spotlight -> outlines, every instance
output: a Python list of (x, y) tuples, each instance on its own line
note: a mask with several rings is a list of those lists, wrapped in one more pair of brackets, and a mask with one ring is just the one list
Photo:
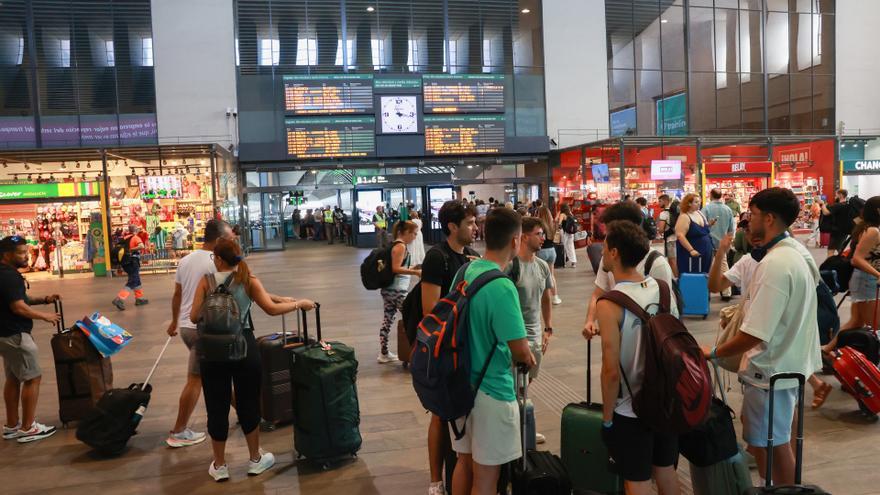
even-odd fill
[(76, 163), (76, 168), (79, 169), (81, 168), (81, 164), (78, 160)]
[(61, 170), (66, 170), (67, 168), (66, 163), (64, 162), (62, 162), (60, 166)]
[(32, 181), (32, 175), (30, 174), (28, 174), (27, 179), (28, 181)]
[(6, 162), (4, 160), (2, 163), (3, 168), (8, 168), (8, 166)]
[(167, 164), (167, 160), (168, 159), (162, 161), (163, 166), (164, 165), (167, 165), (168, 163)]
[(31, 169), (30, 168), (28, 164), (26, 162), (24, 165), (24, 169), (27, 170)]
[(532, 11), (531, 10), (527, 8), (523, 8), (521, 11), (522, 14), (528, 14)]
[(86, 180), (86, 175), (84, 171), (82, 174), (82, 179), (85, 180)]
[(368, 6), (366, 9), (367, 12), (374, 12), (375, 10), (376, 9), (372, 6)]
[(187, 164), (187, 162), (185, 158), (182, 160), (182, 164), (185, 165)]
[(91, 162), (87, 162), (86, 167), (87, 169), (91, 169)]

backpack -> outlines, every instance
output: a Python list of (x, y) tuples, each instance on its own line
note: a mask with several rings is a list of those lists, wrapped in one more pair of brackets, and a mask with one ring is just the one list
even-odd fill
[[(230, 288), (234, 278), (231, 274), (224, 283), (218, 286), (214, 274), (206, 274), (205, 278), (208, 284), (209, 293), (205, 299), (201, 312), (201, 317), (197, 327), (199, 339), (197, 343), (199, 356), (201, 360), (212, 362), (230, 362), (239, 361), (245, 358), (247, 353), (247, 344), (243, 332), (244, 328), (242, 311)], [(244, 315), (250, 317), (249, 306)]]
[(133, 236), (129, 235), (124, 237), (113, 246), (111, 252), (111, 261), (118, 264), (123, 264), (129, 261), (131, 251), (130, 242)]
[(633, 410), (640, 419), (657, 432), (679, 434), (689, 431), (703, 422), (706, 418), (712, 401), (712, 382), (707, 362), (699, 345), (681, 321), (670, 313), (671, 292), (669, 287), (664, 281), (657, 281), (660, 291), (659, 311), (652, 316), (627, 295), (619, 291), (609, 291), (598, 300), (609, 300), (631, 312), (642, 321), (642, 345), (644, 349), (644, 370), (642, 386), (637, 394), (633, 394), (621, 365), (623, 380), (632, 397)]
[(374, 248), (371, 252), (363, 261), (360, 268), (361, 278), (363, 286), (368, 290), (377, 290), (390, 286), (394, 279), (394, 275), (391, 264), (393, 247), (398, 243), (402, 243), (402, 241), (396, 241), (385, 247)]
[[(646, 277), (650, 276), (651, 269), (656, 259), (663, 257), (661, 253), (653, 249), (649, 249), (649, 253), (647, 257), (643, 275)], [(683, 300), (677, 280), (673, 278), (671, 288), (676, 300), (676, 305), (680, 316), (683, 310)]]
[(680, 215), (679, 201), (676, 200), (671, 203), (669, 207), (664, 210), (669, 212), (669, 220), (667, 224), (666, 229), (664, 233), (664, 239), (674, 235), (675, 230), (675, 226), (677, 222)]
[(644, 215), (642, 220), (641, 227), (648, 237), (649, 241), (656, 238), (658, 233), (656, 223), (654, 219), (651, 215)]
[(565, 233), (570, 234), (574, 234), (578, 231), (578, 227), (577, 222), (572, 215), (567, 215), (565, 220), (562, 223), (562, 228)]
[[(430, 314), (426, 315), (419, 325), (410, 365), (414, 388), (423, 407), (445, 421), (449, 421), (456, 439), (460, 440), (465, 435), (465, 426), (459, 431), (455, 419), (467, 417), (473, 407), (477, 393), (497, 347), (497, 339), (483, 365), (476, 386), (471, 385), (471, 360), (468, 342), (469, 338), (468, 304), (478, 291), (492, 281), (507, 277), (501, 270), (492, 269), (480, 275), (469, 284), (464, 280), (457, 283), (450, 293), (440, 300)], [(458, 273), (464, 274), (469, 264), (465, 264)]]
[(821, 346), (829, 343), (833, 337), (840, 329), (840, 321), (832, 291), (826, 283), (820, 280), (816, 288), (817, 296), (817, 319)]
[[(824, 271), (835, 272), (838, 284), (838, 292), (849, 292), (849, 284), (853, 274), (854, 268), (851, 263), (852, 255), (855, 247), (851, 247), (850, 254), (846, 256), (839, 254), (829, 257), (820, 264), (820, 273)], [(850, 238), (846, 238), (842, 244), (844, 249), (850, 242)]]

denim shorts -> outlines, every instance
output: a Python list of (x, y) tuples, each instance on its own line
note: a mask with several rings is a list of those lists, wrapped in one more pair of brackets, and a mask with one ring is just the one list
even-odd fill
[[(742, 408), (743, 438), (749, 446), (766, 448), (768, 439), (769, 417), (769, 390), (743, 383), (743, 403)], [(774, 447), (789, 443), (791, 438), (791, 428), (797, 401), (798, 387), (786, 389), (775, 389), (774, 394), (773, 442)]]
[(536, 253), (536, 256), (541, 259), (548, 263), (549, 266), (553, 267), (555, 263), (556, 259), (556, 252), (555, 248), (544, 248), (540, 250)]
[(854, 303), (861, 302), (873, 302), (877, 295), (877, 287), (878, 279), (875, 277), (859, 269), (854, 269), (849, 285), (851, 301)]

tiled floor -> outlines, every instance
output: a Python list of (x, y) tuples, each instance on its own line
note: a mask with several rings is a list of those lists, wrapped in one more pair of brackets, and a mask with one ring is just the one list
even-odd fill
[[(375, 360), (381, 311), (380, 295), (361, 289), (357, 265), (367, 252), (345, 247), (303, 242), (282, 253), (253, 254), (248, 260), (271, 292), (315, 299), (323, 304), (324, 338), (343, 341), (356, 347), (360, 361), (359, 387), (364, 445), (357, 460), (326, 473), (293, 461), (291, 427), (262, 435), (263, 446), (277, 455), (278, 465), (258, 478), (245, 477), (247, 453), (242, 435), (233, 431), (228, 446), (232, 480), (219, 486), (206, 475), (211, 456), (209, 444), (177, 450), (167, 448), (163, 441), (176, 415), (178, 395), (185, 378), (186, 348), (175, 339), (156, 373), (152, 403), (127, 453), (116, 459), (99, 459), (75, 439), (74, 430), (62, 430), (50, 439), (27, 445), (5, 442), (0, 445), (2, 493), (125, 493), (180, 493), (391, 494), (422, 494), (427, 484), (426, 427), (428, 420), (413, 393), (407, 372), (398, 365), (378, 365)], [(805, 478), (836, 494), (880, 494), (880, 471), (875, 469), (880, 455), (880, 425), (865, 422), (856, 412), (855, 402), (837, 388), (821, 410), (808, 412)], [(60, 281), (39, 281), (32, 284), (33, 294), (58, 292), (64, 295), (68, 322), (98, 309), (135, 334), (134, 342), (113, 359), (116, 386), (142, 381), (164, 342), (173, 284), (173, 275), (149, 275), (143, 279), (151, 305), (118, 312), (109, 304), (122, 280), (77, 278)], [(541, 378), (534, 383), (530, 394), (536, 405), (538, 429), (548, 437), (547, 448), (558, 452), (560, 410), (566, 403), (583, 399), (585, 384), (585, 344), (579, 334), (594, 277), (584, 256), (577, 269), (562, 270), (558, 276), (563, 304), (554, 308), (556, 336), (544, 361)], [(41, 363), (45, 372), (38, 413), (40, 421), (58, 424), (56, 385), (49, 343), (52, 329), (38, 322), (34, 334), (41, 350)], [(713, 341), (718, 317), (707, 320), (691, 319), (686, 322), (701, 342)], [(254, 317), (258, 335), (281, 329), (281, 322), (257, 311)], [(194, 428), (203, 432), (206, 424), (201, 402), (194, 416)], [(741, 397), (735, 384), (731, 384), (730, 401), (737, 410)], [(598, 373), (598, 349), (594, 349), (594, 370)], [(722, 305), (713, 297), (713, 312)], [(597, 379), (592, 390), (600, 393)]]

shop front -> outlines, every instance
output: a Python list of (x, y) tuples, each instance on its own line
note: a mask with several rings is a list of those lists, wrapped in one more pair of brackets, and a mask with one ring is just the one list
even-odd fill
[(774, 164), (768, 161), (748, 162), (709, 162), (704, 164), (705, 188), (704, 201), (712, 189), (719, 189), (725, 195), (730, 194), (739, 202), (743, 211), (747, 209), (749, 201), (754, 194), (773, 185)]
[(840, 160), (839, 177), (841, 188), (846, 189), (851, 196), (858, 196), (864, 199), (880, 195), (880, 137), (872, 136), (846, 139), (840, 141)]

